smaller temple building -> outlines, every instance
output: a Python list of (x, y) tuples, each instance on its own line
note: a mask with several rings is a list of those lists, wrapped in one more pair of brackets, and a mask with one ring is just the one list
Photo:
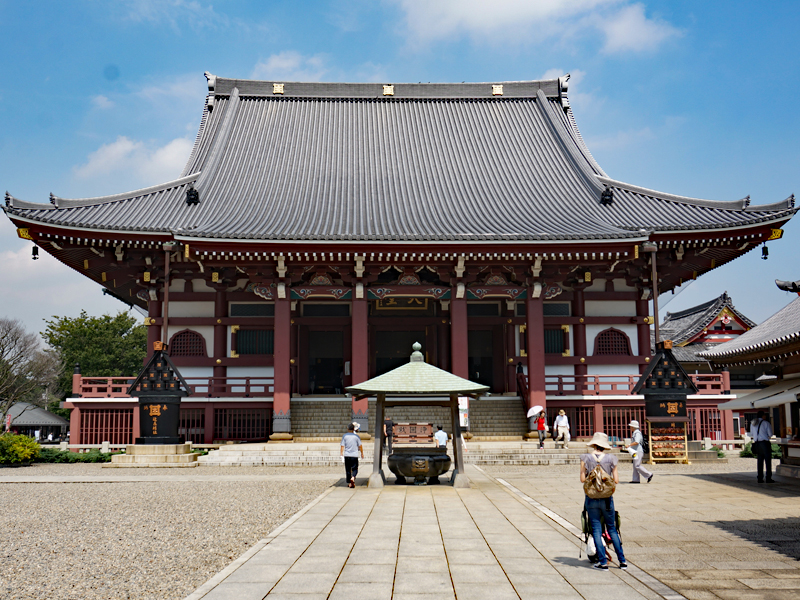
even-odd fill
[(741, 416), (742, 423), (749, 423), (761, 409), (769, 415), (777, 443), (782, 447), (781, 463), (776, 473), (800, 478), (800, 375), (800, 299), (799, 297), (759, 325), (731, 341), (700, 353), (701, 357), (709, 361), (718, 368), (758, 365), (777, 377), (771, 386), (719, 405), (720, 410), (733, 411)]
[[(688, 373), (698, 375), (714, 373), (711, 363), (698, 353), (713, 349), (736, 338), (756, 326), (754, 322), (736, 308), (727, 292), (723, 292), (720, 296), (701, 304), (673, 313), (667, 312), (665, 319), (660, 325), (661, 338), (673, 342), (672, 354)], [(756, 380), (765, 373), (764, 365), (734, 365), (723, 369), (722, 374), (728, 384), (727, 389), (742, 392), (754, 391), (760, 387)]]

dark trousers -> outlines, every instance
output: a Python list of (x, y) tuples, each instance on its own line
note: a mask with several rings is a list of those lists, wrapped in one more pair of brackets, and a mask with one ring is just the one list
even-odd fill
[(344, 462), (346, 474), (346, 479), (348, 483), (357, 476), (358, 468), (358, 457), (344, 457)]
[(759, 441), (753, 443), (753, 450), (757, 457), (757, 477), (760, 482), (764, 480), (764, 466), (766, 463), (766, 479), (771, 481), (772, 477), (771, 457), (772, 453), (771, 442), (767, 441)]
[(387, 455), (391, 454), (392, 452), (392, 436), (384, 436), (384, 447), (387, 451)]

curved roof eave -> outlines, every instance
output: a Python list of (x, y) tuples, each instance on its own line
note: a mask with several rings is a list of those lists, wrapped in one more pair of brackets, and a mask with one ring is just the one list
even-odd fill
[(735, 201), (720, 201), (681, 196), (651, 189), (598, 175), (596, 179), (605, 185), (629, 191), (635, 193), (668, 201), (724, 210), (742, 211), (746, 210), (751, 212), (758, 211), (768, 212), (775, 210), (788, 210), (794, 208), (795, 200), (793, 194), (785, 200), (780, 202), (764, 205), (751, 206), (749, 196)]

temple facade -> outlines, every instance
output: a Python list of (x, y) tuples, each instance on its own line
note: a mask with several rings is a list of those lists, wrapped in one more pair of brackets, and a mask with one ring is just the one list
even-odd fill
[[(177, 179), (145, 189), (98, 198), (66, 199), (52, 195), (49, 204), (26, 202), (7, 194), (4, 211), (24, 237), (123, 301), (146, 309), (149, 344), (162, 340), (194, 392), (182, 404), (182, 432), (192, 441), (283, 439), (319, 436), (331, 417), (324, 407), (349, 403), (345, 419), (369, 420), (369, 400), (345, 400), (343, 389), (390, 370), (406, 361), (413, 342), (420, 342), (426, 362), (488, 387), (492, 393), (475, 404), (481, 423), (491, 423), (493, 410), (510, 406), (517, 424), (498, 434), (525, 434), (525, 410), (536, 404), (569, 411), (575, 436), (598, 430), (624, 436), (628, 419), (643, 415), (643, 399), (630, 391), (652, 356), (650, 299), (780, 236), (781, 226), (795, 213), (794, 198), (756, 207), (748, 200), (710, 201), (659, 192), (611, 179), (595, 161), (579, 133), (568, 99), (568, 77), (544, 81), (454, 84), (369, 84), (301, 83), (225, 79), (206, 73), (208, 88), (196, 141), (187, 165)], [(72, 443), (112, 437), (125, 443), (139, 426), (123, 379), (86, 378), (76, 372), (71, 427)], [(715, 406), (728, 385), (720, 375), (697, 375), (697, 436), (730, 427)]]

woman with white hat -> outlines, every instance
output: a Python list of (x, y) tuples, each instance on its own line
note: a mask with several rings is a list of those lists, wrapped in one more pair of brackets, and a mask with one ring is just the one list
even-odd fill
[(639, 477), (644, 477), (648, 483), (652, 480), (653, 474), (647, 470), (642, 466), (642, 462), (644, 455), (643, 440), (643, 436), (640, 430), (639, 422), (633, 419), (628, 426), (632, 429), (631, 440), (631, 444), (627, 447), (627, 451), (633, 455), (633, 473), (631, 483), (637, 484), (641, 482)]
[[(606, 498), (590, 498), (587, 494), (584, 507), (587, 513), (598, 555), (598, 562), (592, 566), (600, 570), (608, 570), (608, 560), (602, 538), (603, 526), (601, 519), (605, 522), (605, 528), (611, 538), (620, 568), (626, 570), (627, 566), (620, 538), (616, 526), (615, 509), (612, 495)], [(605, 453), (611, 446), (605, 433), (595, 432), (587, 446), (592, 450), (588, 453), (581, 455), (581, 463), (580, 480), (583, 484), (589, 474), (599, 465), (612, 478), (615, 484), (620, 483), (617, 468), (618, 460), (615, 455)]]

